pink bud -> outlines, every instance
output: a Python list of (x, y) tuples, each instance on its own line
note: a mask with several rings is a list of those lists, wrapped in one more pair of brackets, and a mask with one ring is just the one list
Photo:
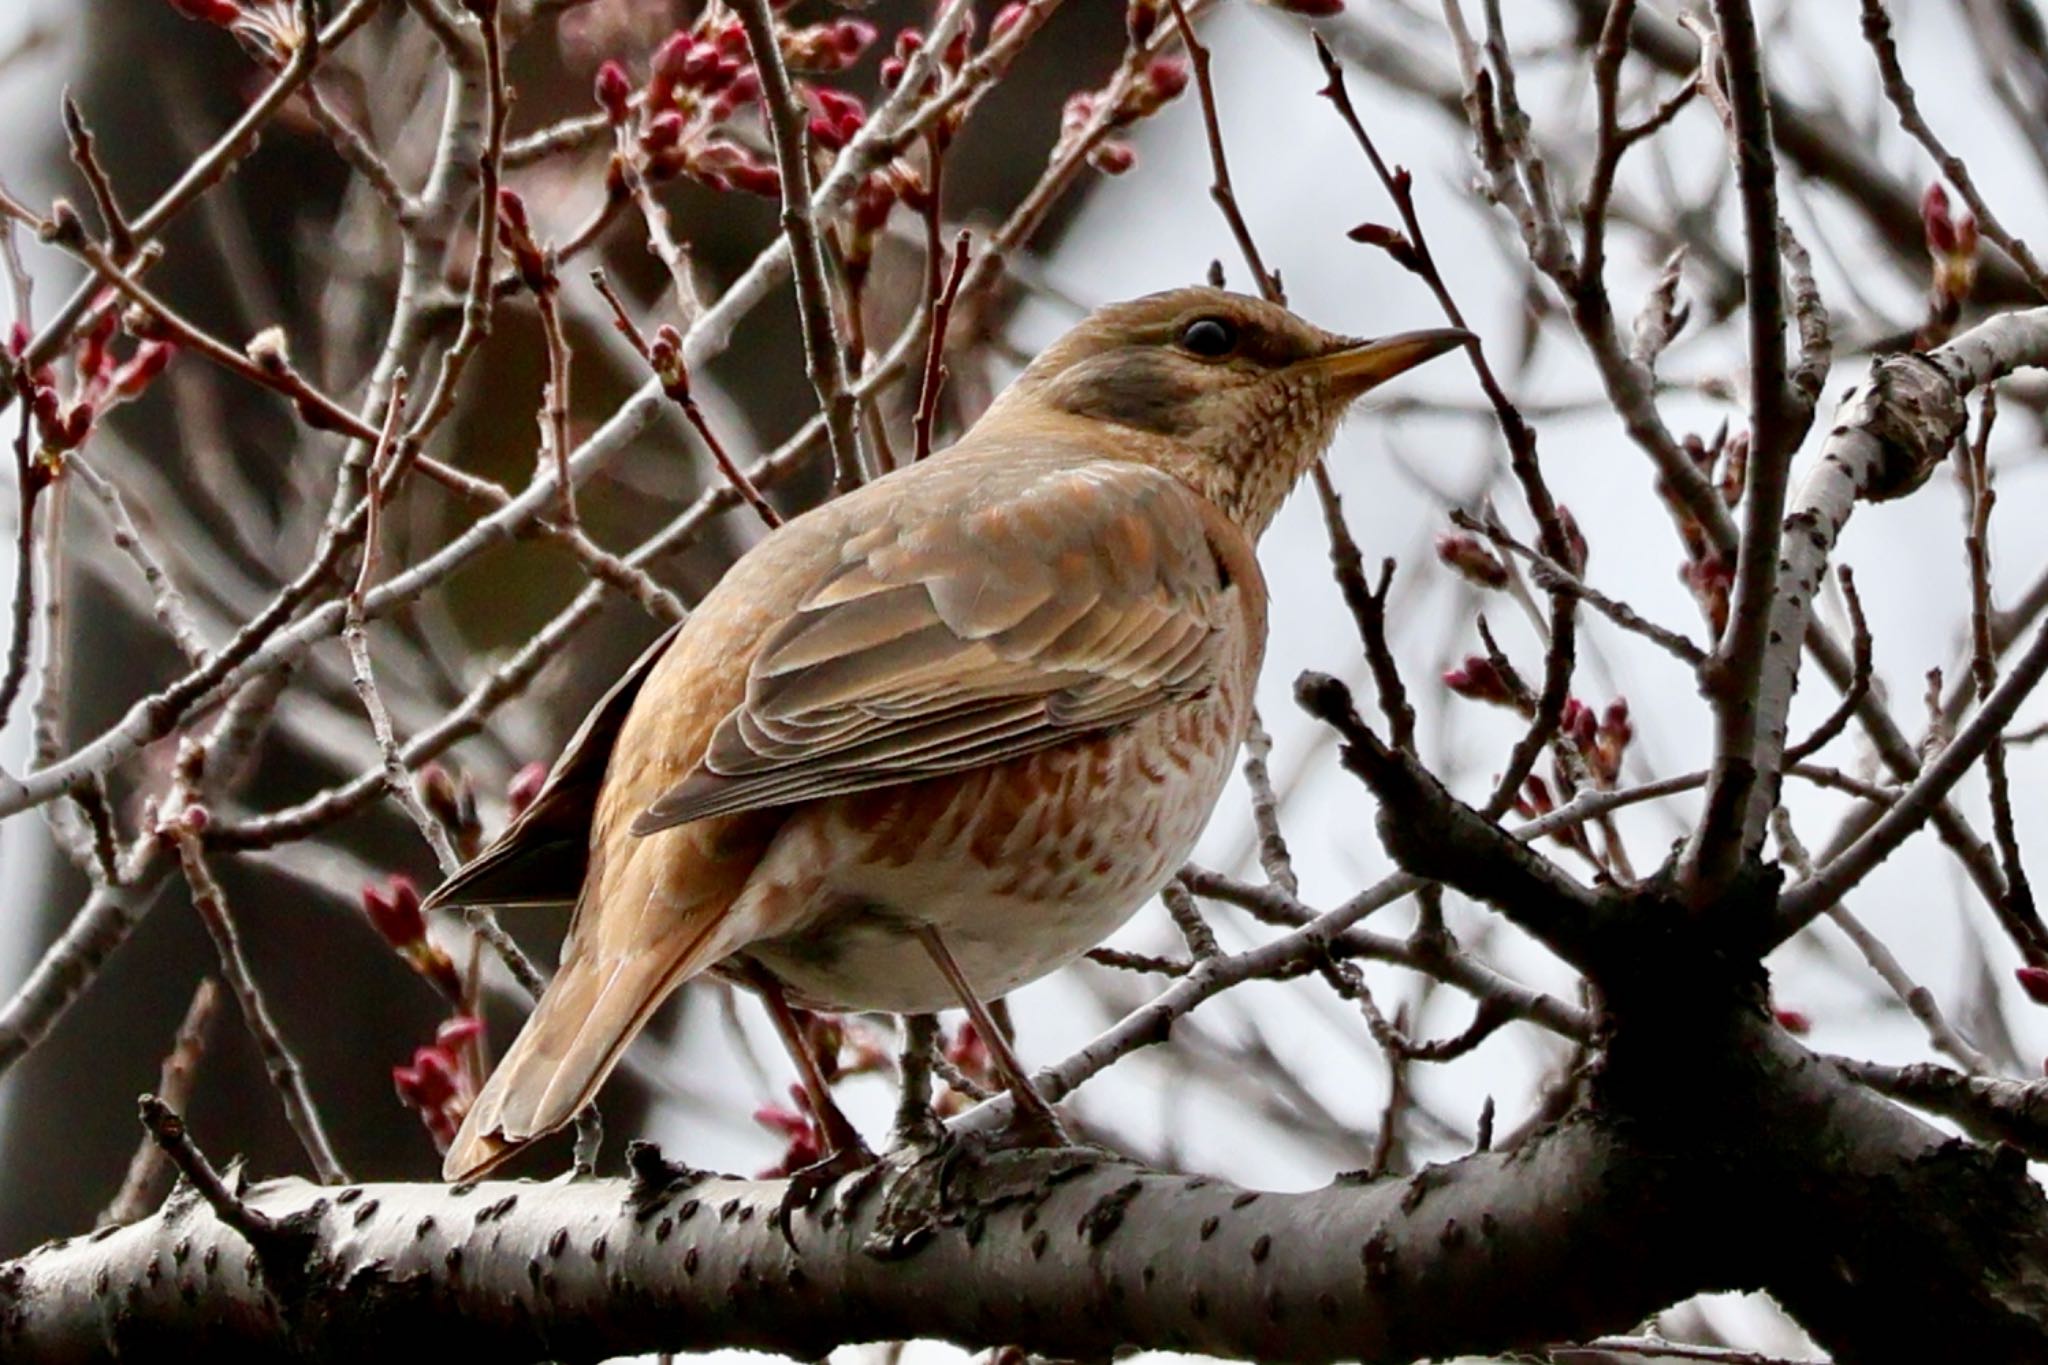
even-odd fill
[(1804, 1036), (1811, 1031), (1811, 1018), (1804, 1012), (1792, 1009), (1779, 1008), (1773, 1011), (1776, 1021), (1787, 1032), (1796, 1036)]
[(878, 30), (873, 24), (857, 19), (844, 19), (832, 27), (832, 38), (843, 59), (850, 63), (858, 58), (877, 38)]
[(1514, 705), (1514, 697), (1507, 680), (1496, 665), (1486, 657), (1474, 655), (1468, 657), (1461, 665), (1446, 671), (1441, 676), (1444, 685), (1457, 695), (1473, 700), (1499, 705)]
[(507, 799), (511, 814), (515, 817), (525, 811), (540, 794), (548, 775), (548, 765), (535, 761), (522, 766), (513, 776), (507, 786)]
[(1957, 246), (1956, 226), (1951, 216), (1949, 199), (1944, 186), (1937, 181), (1930, 183), (1922, 198), (1921, 209), (1925, 239), (1931, 253), (1938, 255), (1953, 255)]
[(381, 936), (395, 948), (406, 949), (424, 940), (426, 931), (421, 899), (416, 885), (408, 877), (393, 874), (382, 888), (372, 885), (363, 887), (361, 899), (364, 912)]
[(1003, 39), (1024, 20), (1028, 12), (1028, 6), (1020, 0), (1012, 0), (997, 11), (990, 25), (990, 40), (994, 42)]
[(458, 1014), (443, 1022), (436, 1031), (435, 1047), (452, 1054), (480, 1036), (484, 1028), (483, 1022), (474, 1015)]
[(673, 148), (680, 143), (685, 127), (683, 117), (672, 109), (657, 115), (647, 122), (641, 133), (641, 145), (650, 152), (660, 152)]
[(501, 219), (508, 228), (520, 234), (531, 235), (530, 220), (522, 196), (507, 186), (498, 190), (498, 206)]
[(595, 99), (614, 126), (623, 124), (629, 116), (632, 83), (623, 66), (616, 61), (606, 60), (598, 70), (594, 84)]
[(2015, 974), (2018, 983), (2031, 1000), (2038, 1004), (2048, 1005), (2048, 968), (2030, 965), (2017, 968)]
[(114, 378), (114, 388), (122, 396), (131, 398), (140, 394), (167, 366), (177, 349), (173, 343), (152, 341), (141, 346)]
[(231, 26), (243, 16), (240, 6), (232, 0), (169, 0), (170, 7), (185, 18), (213, 24), (224, 27)]
[(1447, 532), (1436, 536), (1435, 551), (1440, 561), (1477, 586), (1496, 590), (1505, 587), (1509, 580), (1508, 568), (1475, 537), (1468, 534)]
[(768, 198), (779, 198), (781, 191), (779, 173), (774, 166), (755, 163), (742, 163), (729, 168), (725, 173), (732, 187), (741, 191)]
[(906, 64), (903, 58), (892, 56), (883, 60), (879, 69), (880, 84), (884, 90), (892, 92), (899, 87), (905, 74)]
[(1095, 147), (1088, 157), (1089, 164), (1104, 174), (1112, 176), (1122, 175), (1134, 168), (1137, 160), (1134, 148), (1127, 143), (1109, 139)]
[(1189, 71), (1185, 61), (1178, 57), (1162, 56), (1153, 60), (1146, 69), (1145, 78), (1154, 100), (1161, 103), (1173, 99), (1183, 92), (1189, 79)]
[(1556, 505), (1557, 518), (1565, 539), (1567, 551), (1567, 561), (1565, 565), (1575, 576), (1583, 577), (1589, 555), (1587, 541), (1569, 508), (1561, 503)]

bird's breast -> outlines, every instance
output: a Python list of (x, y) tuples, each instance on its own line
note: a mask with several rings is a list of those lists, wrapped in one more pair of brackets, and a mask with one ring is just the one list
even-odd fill
[(1234, 673), (1201, 695), (1157, 709), (1134, 722), (973, 771), (837, 798), (795, 813), (754, 875), (735, 913), (758, 918), (760, 934), (745, 954), (780, 978), (797, 997), (818, 1008), (926, 1012), (958, 1003), (910, 930), (932, 925), (984, 997), (999, 997), (1059, 967), (1109, 937), (1182, 866), (1228, 778), (1247, 721), (1250, 678)]

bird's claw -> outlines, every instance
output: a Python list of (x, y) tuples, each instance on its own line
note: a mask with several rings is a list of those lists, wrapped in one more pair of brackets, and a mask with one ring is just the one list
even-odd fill
[(793, 1221), (795, 1215), (810, 1208), (826, 1190), (846, 1176), (875, 1166), (877, 1159), (864, 1143), (857, 1140), (839, 1147), (831, 1154), (814, 1163), (791, 1173), (774, 1215), (777, 1227), (786, 1243), (794, 1250)]

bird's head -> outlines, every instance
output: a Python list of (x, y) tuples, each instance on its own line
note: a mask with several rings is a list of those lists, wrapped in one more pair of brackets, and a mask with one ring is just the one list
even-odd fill
[(1129, 457), (1165, 466), (1206, 495), (1255, 537), (1266, 527), (1293, 486), (1325, 449), (1351, 402), (1382, 382), (1462, 343), (1470, 334), (1454, 329), (1421, 330), (1368, 341), (1326, 332), (1274, 303), (1213, 288), (1185, 288), (1100, 308), (1039, 356), (989, 413), (1015, 417), (1033, 411), (1092, 420), (1125, 430), (1110, 434), (1110, 446)]

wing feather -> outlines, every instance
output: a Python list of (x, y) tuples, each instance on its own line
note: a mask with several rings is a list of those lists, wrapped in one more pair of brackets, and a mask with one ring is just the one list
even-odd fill
[(1120, 724), (1210, 686), (1240, 613), (1238, 589), (1217, 566), (1217, 519), (1188, 488), (1161, 471), (1132, 463), (1102, 461), (1038, 468), (1020, 487), (1003, 481), (934, 515), (896, 507), (885, 527), (863, 529), (785, 620), (771, 628), (749, 670), (745, 700), (717, 725), (701, 762), (634, 820), (637, 835), (711, 817), (882, 787), (981, 765)]

